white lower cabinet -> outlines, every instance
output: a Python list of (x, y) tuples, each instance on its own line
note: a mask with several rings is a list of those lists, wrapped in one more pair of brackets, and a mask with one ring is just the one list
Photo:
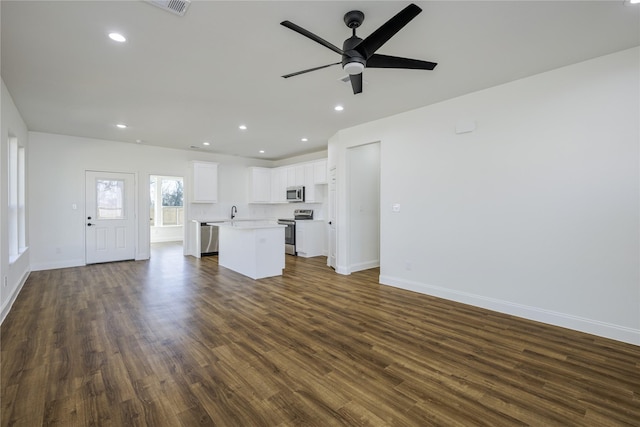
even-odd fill
[(296, 222), (296, 251), (298, 256), (305, 257), (312, 257), (326, 255), (326, 229), (324, 220), (300, 220)]

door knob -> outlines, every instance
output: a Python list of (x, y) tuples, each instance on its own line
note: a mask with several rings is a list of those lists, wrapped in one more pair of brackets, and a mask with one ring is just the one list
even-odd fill
[(90, 216), (88, 216), (87, 219), (90, 220), (93, 218)]
[(91, 226), (94, 224), (91, 223), (87, 223), (87, 226)]

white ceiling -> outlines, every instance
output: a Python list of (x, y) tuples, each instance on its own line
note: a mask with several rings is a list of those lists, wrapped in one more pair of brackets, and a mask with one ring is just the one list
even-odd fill
[[(341, 19), (347, 10), (362, 10), (366, 18), (357, 35), (364, 38), (410, 2), (401, 1), (193, 1), (183, 18), (140, 1), (1, 1), (1, 75), (30, 130), (119, 141), (185, 149), (210, 141), (208, 151), (246, 157), (277, 159), (326, 149), (327, 140), (338, 130), (609, 53), (640, 45), (640, 7), (626, 4), (621, 0), (599, 2), (593, 1), (436, 1), (416, 2), (424, 11), (377, 52), (438, 62), (435, 71), (365, 69), (363, 94), (353, 95), (349, 84), (338, 80), (346, 74), (336, 66), (284, 80), (281, 75), (341, 60), (334, 52), (282, 26), (278, 23), (288, 19), (338, 46), (351, 34)], [(129, 39), (120, 45), (106, 38), (110, 31), (119, 31)], [(120, 121), (130, 126), (122, 131), (114, 126)], [(346, 109), (338, 114), (332, 108), (339, 103)], [(240, 123), (249, 126), (247, 131), (238, 130)]]

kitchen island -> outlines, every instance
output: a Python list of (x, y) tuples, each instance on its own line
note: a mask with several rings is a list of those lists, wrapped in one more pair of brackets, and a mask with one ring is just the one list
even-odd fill
[(233, 221), (220, 224), (211, 224), (219, 227), (219, 247), (218, 264), (223, 267), (228, 268), (253, 279), (257, 279), (281, 275), (285, 266), (284, 233), (286, 226), (268, 221)]

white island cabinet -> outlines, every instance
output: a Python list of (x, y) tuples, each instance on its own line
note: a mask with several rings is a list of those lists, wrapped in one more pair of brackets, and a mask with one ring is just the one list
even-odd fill
[(282, 275), (282, 271), (285, 267), (284, 230), (287, 226), (265, 221), (235, 221), (222, 224), (217, 224), (219, 228), (219, 249), (218, 262), (220, 266), (228, 268), (253, 279), (257, 279)]

